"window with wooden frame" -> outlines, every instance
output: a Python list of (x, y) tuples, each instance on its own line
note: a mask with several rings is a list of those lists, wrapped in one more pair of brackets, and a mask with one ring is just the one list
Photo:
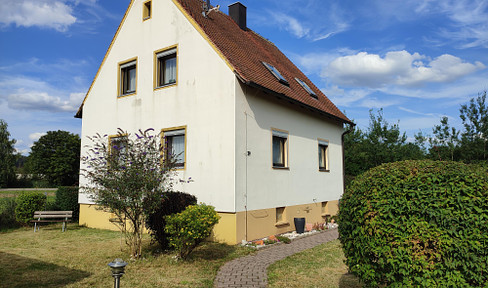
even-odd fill
[(288, 132), (280, 130), (272, 129), (272, 158), (273, 168), (288, 168)]
[(152, 1), (147, 1), (143, 3), (143, 20), (147, 20), (151, 18), (152, 14)]
[(185, 169), (186, 163), (186, 127), (180, 127), (165, 129), (163, 129), (162, 134), (164, 146), (164, 155), (165, 159), (174, 159), (174, 168), (181, 170), (181, 169)]
[(124, 63), (119, 63), (119, 91), (118, 96), (124, 96), (136, 93), (137, 77), (137, 59), (133, 59)]
[(176, 84), (177, 80), (177, 47), (172, 48), (160, 50), (155, 52), (154, 56), (155, 60), (155, 85), (155, 89), (164, 87)]
[(318, 139), (318, 156), (319, 170), (325, 172), (329, 171), (328, 158), (328, 150), (329, 142), (326, 140)]
[(127, 135), (115, 135), (113, 136), (109, 136), (109, 147), (108, 151), (110, 160), (108, 162), (110, 166), (117, 169), (126, 162), (128, 145), (128, 140)]

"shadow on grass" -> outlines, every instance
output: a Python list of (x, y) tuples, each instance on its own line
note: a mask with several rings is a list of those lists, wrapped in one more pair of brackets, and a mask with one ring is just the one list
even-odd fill
[(88, 272), (64, 267), (53, 264), (8, 253), (0, 252), (0, 287), (13, 287), (17, 288), (30, 287), (63, 287), (68, 284), (73, 283), (91, 275)]
[(339, 288), (360, 288), (364, 286), (359, 282), (359, 281), (357, 277), (352, 274), (348, 273), (342, 275), (339, 281)]

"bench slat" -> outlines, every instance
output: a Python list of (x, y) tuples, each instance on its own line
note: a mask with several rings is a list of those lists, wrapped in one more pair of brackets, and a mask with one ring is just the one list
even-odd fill
[(44, 218), (48, 219), (63, 218), (72, 218), (72, 215), (42, 215), (38, 216), (34, 216), (33, 218)]

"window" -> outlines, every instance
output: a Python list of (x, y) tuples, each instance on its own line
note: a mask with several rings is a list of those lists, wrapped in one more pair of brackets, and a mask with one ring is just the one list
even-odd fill
[(136, 91), (136, 87), (137, 77), (136, 73), (137, 59), (125, 63), (119, 64), (119, 91), (119, 96), (122, 96), (135, 93)]
[(288, 146), (287, 148), (288, 133), (284, 131), (272, 130), (272, 155), (273, 167), (278, 168), (287, 168), (287, 152)]
[(147, 1), (143, 3), (143, 20), (146, 20), (151, 18), (151, 13), (152, 3), (151, 1)]
[(109, 151), (110, 159), (108, 162), (110, 166), (116, 168), (118, 167), (126, 162), (126, 157), (128, 140), (126, 135), (118, 135), (116, 136), (110, 136), (109, 139)]
[(318, 146), (319, 170), (322, 171), (329, 171), (328, 162), (328, 147), (329, 143), (327, 140), (323, 140), (319, 139), (318, 142)]
[(160, 51), (155, 51), (155, 88), (165, 87), (169, 85), (176, 84), (177, 78), (177, 48), (173, 48)]
[(163, 134), (165, 146), (164, 155), (165, 155), (165, 159), (169, 159), (173, 158), (175, 161), (175, 169), (185, 169), (186, 151), (185, 152), (186, 142), (186, 127), (178, 127), (176, 128), (167, 129), (163, 130)]
[(295, 78), (295, 79), (307, 92), (308, 93), (313, 97), (317, 99), (318, 99), (317, 95), (316, 94), (305, 82), (298, 78)]
[(275, 67), (265, 62), (262, 62), (265, 67), (279, 80), (279, 82), (287, 86), (289, 86), (289, 83)]
[(286, 221), (285, 212), (285, 207), (278, 207), (280, 208), (276, 208), (276, 223), (285, 222), (286, 222), (285, 219)]

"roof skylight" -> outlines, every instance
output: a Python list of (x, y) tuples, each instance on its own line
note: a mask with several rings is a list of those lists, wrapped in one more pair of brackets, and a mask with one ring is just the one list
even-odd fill
[(317, 98), (318, 98), (316, 94), (305, 82), (298, 78), (295, 78), (296, 81), (309, 93), (312, 97)]
[(289, 83), (281, 74), (275, 67), (265, 62), (262, 62), (265, 67), (279, 80), (279, 82), (285, 85), (289, 86)]

